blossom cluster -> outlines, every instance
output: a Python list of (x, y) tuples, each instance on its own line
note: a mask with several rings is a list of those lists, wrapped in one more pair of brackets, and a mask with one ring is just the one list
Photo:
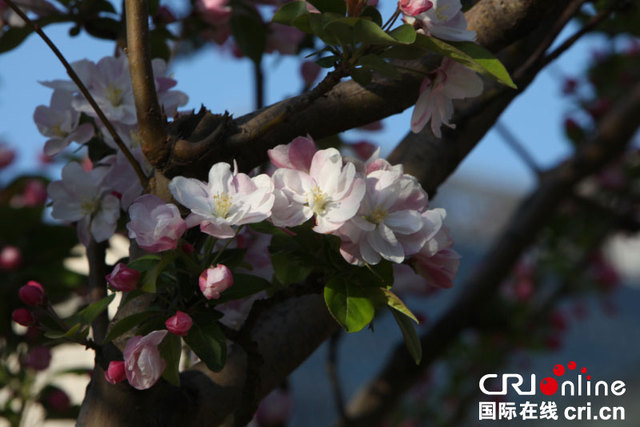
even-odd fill
[[(127, 210), (133, 201), (142, 193), (143, 189), (131, 164), (106, 130), (89, 103), (72, 81), (55, 80), (41, 83), (54, 90), (49, 106), (39, 105), (34, 112), (34, 120), (41, 134), (49, 138), (45, 144), (44, 151), (47, 156), (57, 155), (72, 142), (84, 144), (96, 135), (95, 123), (100, 137), (109, 147), (116, 149), (116, 153), (103, 158), (96, 164), (88, 168), (72, 162), (66, 165), (62, 172), (62, 179), (51, 183), (47, 189), (53, 204), (52, 216), (58, 219), (76, 223), (80, 241), (87, 246), (92, 236), (98, 242), (108, 239), (115, 231), (121, 209)], [(151, 169), (139, 146), (137, 132), (137, 120), (127, 55), (121, 52), (118, 57), (105, 57), (96, 63), (88, 60), (83, 60), (72, 63), (72, 67), (138, 162), (145, 173), (149, 174)], [(173, 89), (177, 81), (167, 76), (167, 65), (162, 59), (154, 59), (152, 64), (158, 96), (165, 114), (173, 117), (179, 107), (185, 105), (188, 99), (184, 93)]]

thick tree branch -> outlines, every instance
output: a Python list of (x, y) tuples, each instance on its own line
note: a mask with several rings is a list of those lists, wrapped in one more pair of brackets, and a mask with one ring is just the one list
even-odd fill
[(165, 121), (158, 101), (151, 61), (149, 42), (148, 13), (147, 0), (126, 0), (125, 5), (126, 10), (127, 48), (131, 78), (136, 109), (141, 144), (143, 152), (152, 165), (157, 166), (161, 164), (166, 160), (168, 153), (165, 128)]
[(423, 350), (423, 358), (419, 367), (413, 363), (403, 346), (398, 346), (380, 374), (357, 395), (347, 408), (352, 426), (373, 426), (411, 385), (423, 370), (431, 364), (456, 338), (460, 332), (471, 325), (476, 314), (490, 300), (521, 254), (534, 240), (539, 232), (549, 221), (552, 213), (571, 192), (577, 182), (595, 172), (622, 152), (640, 124), (640, 84), (636, 84), (625, 99), (621, 100), (604, 118), (599, 125), (597, 135), (571, 158), (545, 174), (538, 189), (521, 204), (505, 231), (479, 264), (479, 268), (463, 287), (462, 293), (449, 309), (421, 339)]

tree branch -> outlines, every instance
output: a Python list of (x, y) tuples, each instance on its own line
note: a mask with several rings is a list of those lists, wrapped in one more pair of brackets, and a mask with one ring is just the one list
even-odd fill
[(600, 123), (597, 134), (590, 143), (586, 144), (571, 158), (545, 174), (537, 190), (520, 205), (508, 227), (479, 264), (479, 268), (463, 287), (462, 293), (447, 311), (421, 339), (423, 350), (423, 358), (419, 367), (412, 362), (403, 345), (398, 346), (380, 374), (353, 399), (348, 408), (350, 426), (367, 426), (376, 423), (420, 375), (456, 338), (461, 331), (471, 326), (475, 315), (492, 297), (521, 254), (534, 240), (539, 232), (548, 222), (554, 209), (570, 194), (575, 184), (585, 177), (595, 172), (622, 152), (640, 124), (640, 84), (636, 84), (627, 97), (616, 104)]
[(158, 101), (151, 61), (149, 42), (148, 13), (147, 0), (126, 0), (125, 4), (126, 14), (127, 40), (127, 48), (132, 85), (142, 149), (149, 162), (156, 167), (166, 161), (168, 154), (168, 145), (166, 140), (165, 123)]
[[(105, 277), (107, 273), (105, 260), (106, 250), (106, 243), (97, 243), (92, 237), (87, 250), (87, 256), (89, 264), (89, 292), (91, 302), (96, 302), (103, 298), (107, 295), (107, 285)], [(109, 324), (108, 312), (106, 310), (92, 323), (93, 338), (99, 345), (106, 335)]]

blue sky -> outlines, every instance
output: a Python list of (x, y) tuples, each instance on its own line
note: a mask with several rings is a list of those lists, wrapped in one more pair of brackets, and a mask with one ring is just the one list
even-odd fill
[[(19, 48), (0, 56), (0, 140), (18, 148), (18, 161), (10, 169), (2, 172), (3, 179), (15, 173), (31, 170), (38, 164), (36, 159), (45, 140), (37, 131), (32, 119), (33, 111), (37, 105), (48, 103), (52, 91), (37, 82), (67, 77), (62, 66), (39, 38), (32, 34)], [(550, 166), (570, 152), (562, 134), (562, 118), (571, 105), (561, 96), (559, 75), (574, 75), (585, 67), (598, 41), (588, 37), (578, 43), (547, 70), (540, 74), (528, 90), (513, 102), (501, 119), (524, 144), (542, 166)], [(212, 46), (205, 49), (191, 59), (177, 62), (171, 67), (180, 89), (191, 97), (187, 108), (199, 108), (202, 103), (214, 112), (228, 111), (237, 116), (251, 111), (253, 100), (252, 68), (249, 60), (238, 60)], [(534, 184), (534, 178), (521, 161), (493, 130), (460, 166), (458, 173), (468, 176), (481, 177), (492, 183), (500, 183), (522, 190), (529, 188)], [(266, 102), (272, 103), (300, 92), (302, 84), (296, 59), (270, 57), (266, 59)], [(85, 58), (98, 61), (102, 56), (113, 54), (113, 44), (84, 36), (69, 38), (67, 24), (47, 26), (46, 31), (70, 62)], [(388, 153), (408, 130), (411, 108), (400, 114), (386, 119), (384, 132), (352, 133), (346, 138), (354, 141), (367, 137), (383, 147), (383, 154)], [(572, 33), (572, 28), (561, 34), (561, 39)]]

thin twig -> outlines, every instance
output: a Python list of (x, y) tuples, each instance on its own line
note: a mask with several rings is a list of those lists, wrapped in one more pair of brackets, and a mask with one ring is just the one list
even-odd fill
[(146, 0), (125, 0), (127, 36), (127, 48), (129, 59), (129, 66), (142, 149), (145, 155), (152, 165), (157, 166), (166, 160), (168, 153), (167, 135), (165, 129), (165, 124), (156, 91), (149, 44), (148, 9)]
[(254, 63), (254, 75), (255, 89), (254, 87), (255, 93), (255, 108), (259, 109), (263, 108), (264, 104), (264, 94), (265, 90), (264, 85), (264, 74), (262, 68), (261, 63)]
[(586, 34), (592, 31), (602, 22), (607, 18), (618, 8), (622, 1), (616, 1), (608, 8), (602, 11), (592, 18), (579, 30), (566, 40), (559, 46), (543, 58), (540, 66), (543, 67), (553, 61), (572, 46), (576, 41)]
[(540, 177), (542, 172), (534, 159), (519, 140), (507, 127), (499, 121), (494, 126), (495, 129), (509, 146), (538, 177)]
[(147, 187), (147, 178), (138, 162), (120, 137), (111, 123), (107, 118), (79, 77), (57, 47), (42, 30), (39, 25), (34, 22), (11, 0), (6, 0), (7, 5), (13, 9), (23, 20), (31, 26), (53, 52), (65, 68), (70, 78), (74, 82), (105, 126), (118, 147), (123, 153), (133, 168), (143, 188)]

